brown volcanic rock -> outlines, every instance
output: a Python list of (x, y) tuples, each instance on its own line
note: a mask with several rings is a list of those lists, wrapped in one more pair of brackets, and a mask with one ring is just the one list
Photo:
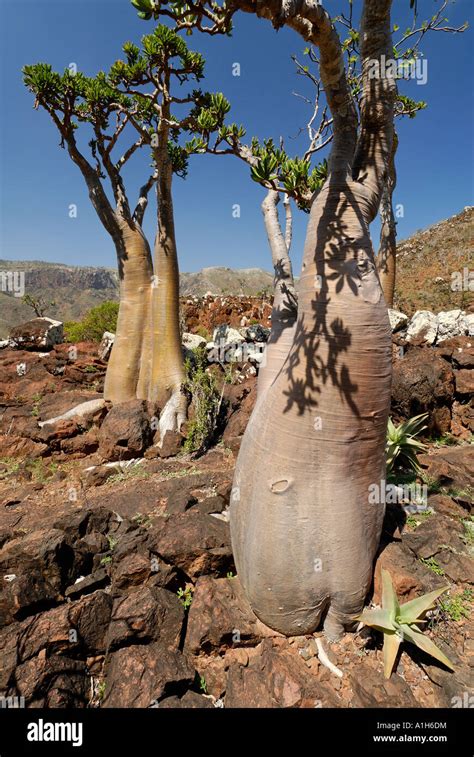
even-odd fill
[(207, 576), (202, 576), (197, 580), (189, 613), (185, 643), (185, 649), (194, 654), (204, 651), (209, 652), (222, 646), (254, 644), (266, 636), (279, 636), (277, 632), (273, 631), (260, 622), (251, 609), (242, 591), (238, 577), (217, 579)]
[(383, 677), (383, 673), (362, 661), (351, 675), (351, 681), (354, 692), (351, 702), (351, 707), (359, 707), (364, 708), (371, 707), (375, 708), (394, 707), (419, 707), (420, 705), (413, 695), (409, 686), (402, 677), (394, 673), (388, 680)]
[(455, 378), (456, 393), (463, 395), (474, 395), (474, 370), (468, 369), (463, 368), (454, 372)]
[(10, 332), (9, 339), (10, 347), (17, 347), (21, 349), (46, 351), (53, 348), (55, 344), (63, 342), (63, 323), (47, 318), (39, 317), (14, 327)]
[(60, 596), (71, 577), (74, 555), (72, 548), (64, 533), (57, 529), (42, 529), (9, 541), (0, 552), (0, 573), (15, 576), (10, 582), (3, 582), (1, 603), (3, 622), (8, 622), (12, 618), (31, 613), (38, 604), (55, 600)]
[(268, 639), (262, 642), (258, 655), (251, 656), (247, 667), (237, 663), (231, 665), (228, 672), (225, 700), (226, 708), (242, 707), (251, 708), (300, 708), (331, 707), (340, 705), (340, 701), (331, 686), (320, 681), (314, 676), (300, 656), (296, 655), (283, 647), (273, 646), (272, 640)]
[(454, 376), (450, 365), (447, 361), (435, 354), (430, 348), (412, 347), (403, 358), (396, 361), (393, 367), (392, 394), (392, 408), (395, 413), (404, 418), (409, 418), (424, 412), (432, 412), (440, 406), (448, 408), (448, 415), (434, 422), (431, 417), (428, 421), (442, 433), (450, 428), (445, 426), (450, 414), (449, 410), (454, 394)]
[(106, 687), (103, 707), (124, 707), (148, 708), (168, 694), (175, 693), (179, 690), (183, 692), (192, 685), (195, 677), (195, 671), (186, 656), (179, 652), (168, 649), (160, 643), (154, 643), (147, 645), (129, 646), (118, 650), (107, 656), (105, 666), (105, 681)]
[(114, 602), (111, 619), (107, 636), (107, 644), (109, 652), (127, 644), (138, 643), (160, 642), (161, 645), (174, 650), (178, 650), (184, 616), (184, 610), (176, 595), (159, 587), (142, 587), (131, 592), (125, 596), (117, 598)]
[(157, 518), (153, 523), (153, 527), (150, 532), (150, 549), (166, 561), (180, 568), (189, 576), (194, 578), (204, 574), (218, 575), (231, 569), (233, 565), (230, 543), (230, 534), (228, 524), (210, 515), (204, 515), (192, 509), (191, 510), (164, 518)]
[(461, 446), (443, 447), (432, 452), (432, 454), (422, 454), (418, 456), (418, 462), (425, 470), (426, 474), (440, 483), (444, 486), (460, 490), (468, 489), (472, 489), (474, 485), (473, 473), (474, 467), (474, 449), (472, 445), (463, 445)]
[(25, 706), (35, 708), (81, 708), (87, 706), (89, 683), (86, 677), (86, 666), (85, 662), (61, 656), (46, 657), (45, 655), (40, 655), (18, 666), (15, 672), (15, 694), (25, 697)]
[(152, 434), (146, 408), (146, 403), (139, 400), (134, 400), (112, 407), (101, 426), (99, 434), (99, 453), (103, 459), (112, 461), (141, 457), (151, 441)]

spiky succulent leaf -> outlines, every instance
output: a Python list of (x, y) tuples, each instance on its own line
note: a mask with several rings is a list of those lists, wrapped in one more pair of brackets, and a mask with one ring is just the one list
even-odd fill
[(383, 632), (388, 631), (395, 631), (395, 626), (391, 619), (389, 613), (385, 610), (380, 608), (366, 609), (355, 619), (362, 622), (366, 625), (374, 628)]
[(434, 643), (433, 641), (426, 636), (419, 630), (413, 626), (402, 623), (400, 627), (403, 634), (404, 638), (413, 643), (420, 649), (444, 664), (450, 669), (454, 671), (454, 667), (450, 660), (444, 654)]
[(402, 638), (396, 631), (388, 631), (384, 633), (383, 655), (384, 663), (384, 675), (386, 679), (390, 678), (396, 659)]
[(415, 623), (420, 620), (422, 615), (430, 609), (434, 607), (436, 600), (450, 587), (446, 586), (421, 596), (401, 605), (399, 615), (397, 620), (401, 623), (408, 624)]
[(400, 609), (397, 596), (393, 586), (390, 574), (387, 570), (382, 569), (382, 609), (387, 612), (392, 626), (394, 625), (400, 611)]

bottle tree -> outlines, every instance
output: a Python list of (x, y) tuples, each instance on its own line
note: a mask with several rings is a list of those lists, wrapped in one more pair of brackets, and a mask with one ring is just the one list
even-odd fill
[[(277, 0), (263, 4), (242, 0), (230, 0), (222, 5), (216, 2), (157, 2), (153, 0), (133, 0), (145, 18), (165, 14), (183, 28), (198, 23), (202, 31), (225, 28), (238, 10), (269, 20), (275, 28), (290, 26), (317, 50), (319, 72), (332, 124), (333, 135), (326, 180), (311, 204), (301, 275), (298, 284), (298, 313), (292, 344), (282, 367), (257, 402), (244, 436), (237, 461), (231, 507), (232, 544), (239, 576), (254, 611), (266, 624), (286, 634), (312, 633), (323, 620), (327, 634), (337, 638), (361, 611), (369, 588), (384, 515), (383, 503), (374, 504), (368, 496), (374, 485), (381, 487), (385, 477), (385, 438), (390, 405), (391, 361), (391, 336), (387, 310), (369, 232), (387, 185), (394, 148), (394, 121), (397, 97), (396, 71), (383, 63), (393, 57), (391, 0), (364, 0), (358, 29), (361, 67), (359, 108), (346, 72), (343, 45), (335, 25), (324, 6), (311, 0), (290, 3)], [(373, 77), (374, 63), (380, 75)]]
[[(35, 107), (41, 106), (49, 113), (61, 136), (61, 144), (84, 176), (92, 204), (101, 222), (115, 243), (120, 277), (120, 304), (116, 338), (106, 374), (105, 398), (117, 403), (137, 398), (149, 400), (160, 409), (159, 427), (161, 440), (167, 431), (179, 429), (186, 416), (187, 400), (179, 324), (179, 273), (174, 222), (172, 186), (174, 176), (186, 177), (190, 155), (203, 152), (203, 143), (222, 126), (230, 105), (221, 93), (208, 93), (194, 87), (204, 76), (204, 59), (200, 54), (190, 51), (181, 36), (166, 26), (160, 24), (152, 34), (143, 36), (141, 48), (129, 41), (123, 46), (124, 58), (116, 61), (107, 73), (101, 72), (93, 78), (67, 70), (61, 75), (44, 63), (23, 67), (25, 85), (35, 96)], [(139, 150), (145, 150), (151, 161), (151, 169), (140, 190), (132, 211), (122, 169)], [(157, 211), (157, 230), (153, 259), (142, 226), (151, 188), (156, 187)], [(79, 146), (79, 134), (88, 151)], [(108, 188), (115, 199), (113, 203), (108, 199)]]
[(135, 99), (119, 95), (108, 83), (106, 74), (101, 72), (95, 77), (88, 77), (80, 72), (73, 73), (67, 68), (63, 74), (54, 71), (47, 62), (23, 67), (24, 84), (35, 96), (34, 108), (41, 107), (49, 114), (60, 135), (60, 145), (79, 169), (87, 186), (90, 200), (101, 223), (111, 237), (116, 249), (120, 283), (120, 303), (115, 342), (108, 365), (105, 383), (105, 397), (116, 403), (136, 398), (142, 352), (144, 348), (143, 337), (144, 326), (147, 315), (147, 294), (152, 278), (152, 265), (150, 248), (142, 227), (150, 192), (155, 180), (154, 170), (145, 178), (133, 206), (123, 178), (123, 169), (144, 144), (144, 140), (126, 130), (131, 117), (140, 119), (140, 103)]

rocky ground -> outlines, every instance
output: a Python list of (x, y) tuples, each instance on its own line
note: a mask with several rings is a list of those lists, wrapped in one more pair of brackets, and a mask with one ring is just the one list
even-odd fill
[[(137, 401), (112, 410), (101, 399), (106, 363), (97, 356), (97, 344), (58, 345), (47, 352), (6, 348), (0, 351), (0, 650), (0, 695), (24, 697), (27, 707), (452, 707), (470, 701), (474, 660), (471, 612), (473, 600), (472, 462), (474, 345), (469, 336), (457, 336), (434, 346), (407, 342), (405, 332), (394, 334), (393, 416), (397, 421), (423, 411), (430, 412), (427, 453), (419, 457), (429, 491), (429, 509), (410, 514), (399, 504), (388, 506), (370, 601), (380, 603), (381, 568), (389, 569), (401, 602), (443, 585), (450, 587), (429, 617), (427, 632), (456, 666), (453, 674), (416, 648), (404, 644), (394, 675), (384, 680), (380, 634), (364, 628), (332, 644), (320, 634), (287, 639), (265, 627), (253, 615), (242, 594), (231, 553), (227, 515), (235, 458), (256, 394), (256, 364), (237, 364), (230, 378), (221, 371), (222, 404), (215, 444), (202, 456), (184, 453), (175, 443), (160, 451), (154, 444), (151, 409)], [(266, 326), (267, 305), (250, 301), (237, 312), (220, 303), (220, 318), (237, 327), (255, 320)], [(89, 415), (51, 425), (39, 425), (86, 400), (99, 400)], [(193, 300), (189, 300), (185, 323), (191, 330), (215, 328), (216, 320), (198, 314)], [(321, 660), (318, 639), (341, 675), (334, 674)]]

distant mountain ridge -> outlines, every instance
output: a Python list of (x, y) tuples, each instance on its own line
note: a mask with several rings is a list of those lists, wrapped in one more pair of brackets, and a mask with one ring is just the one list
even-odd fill
[[(55, 304), (47, 309), (46, 315), (64, 321), (81, 319), (88, 310), (104, 301), (118, 299), (119, 281), (117, 270), (111, 268), (72, 266), (60, 263), (51, 263), (43, 261), (12, 261), (0, 259), (0, 273), (16, 272), (24, 274), (25, 293)], [(223, 267), (208, 267), (196, 272), (190, 273), (182, 272), (180, 279), (180, 287), (182, 296), (202, 296), (209, 292), (214, 294), (255, 295), (264, 290), (272, 287), (273, 274), (258, 268), (234, 269)], [(0, 339), (6, 337), (12, 326), (33, 317), (33, 311), (10, 291), (1, 291), (9, 287), (0, 277)]]
[[(474, 208), (466, 207), (463, 211), (399, 242), (397, 250), (397, 280), (395, 306), (410, 316), (419, 308), (436, 311), (459, 308), (474, 310), (474, 291), (469, 287), (456, 292), (451, 286), (453, 273), (473, 269)], [(12, 261), (0, 259), (0, 274), (15, 271), (25, 274), (25, 291), (33, 297), (56, 302), (45, 314), (60, 320), (78, 320), (92, 307), (106, 300), (118, 300), (118, 274), (115, 269), (103, 267), (85, 267), (39, 261)], [(180, 274), (180, 287), (182, 296), (202, 296), (209, 292), (218, 295), (255, 295), (272, 287), (273, 276), (270, 272), (257, 268), (233, 269), (226, 267), (207, 267), (197, 272)], [(18, 298), (7, 292), (0, 291), (0, 338), (7, 336), (11, 327), (32, 317), (33, 311)]]

